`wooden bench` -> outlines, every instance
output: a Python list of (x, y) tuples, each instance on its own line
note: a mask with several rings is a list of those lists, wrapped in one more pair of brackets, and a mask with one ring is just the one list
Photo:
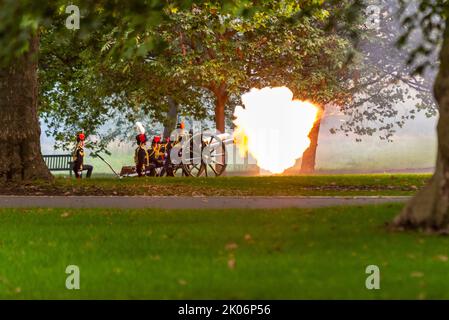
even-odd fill
[(72, 159), (72, 155), (68, 154), (61, 154), (59, 155), (43, 155), (43, 158), (47, 166), (50, 171), (69, 171), (70, 176), (72, 176), (72, 170), (73, 166)]

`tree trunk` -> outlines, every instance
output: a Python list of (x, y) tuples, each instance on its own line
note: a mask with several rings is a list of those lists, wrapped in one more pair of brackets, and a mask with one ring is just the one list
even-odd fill
[(439, 120), (437, 128), (438, 142), (438, 154), (437, 158), (436, 171), (430, 182), (408, 203), (400, 215), (393, 221), (393, 226), (401, 228), (422, 229), (431, 230), (441, 232), (447, 232), (449, 225), (449, 23), (446, 23), (442, 48), (440, 54), (441, 65), (434, 86), (434, 94), (439, 107)]
[(164, 134), (163, 132), (164, 139), (168, 137), (170, 137), (171, 132), (176, 129), (177, 120), (178, 108), (177, 104), (176, 103), (173, 99), (172, 97), (168, 97), (168, 101), (169, 109), (166, 120), (164, 123)]
[(37, 66), (37, 55), (39, 47), (39, 39), (36, 35), (31, 38), (29, 52), (17, 59), (7, 67), (0, 69), (0, 126), (2, 130), (0, 137), (0, 182), (19, 182), (25, 180), (43, 179), (48, 180), (52, 177), (41, 155), (40, 140), (40, 130), (37, 107), (38, 91)]
[(309, 134), (309, 138), (311, 142), (309, 147), (305, 150), (302, 157), (301, 168), (300, 173), (312, 173), (315, 171), (316, 157), (316, 153), (317, 151), (319, 134), (321, 122), (321, 112), (317, 117), (317, 119), (312, 129)]
[(213, 90), (216, 98), (215, 111), (215, 118), (216, 128), (219, 132), (224, 133), (225, 131), (225, 107), (228, 100), (228, 94), (226, 88), (226, 86), (223, 82), (221, 85)]

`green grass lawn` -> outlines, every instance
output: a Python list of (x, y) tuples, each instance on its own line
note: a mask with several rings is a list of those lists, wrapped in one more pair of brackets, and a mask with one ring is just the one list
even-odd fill
[[(88, 209), (84, 210), (56, 209), (0, 209), (0, 298), (92, 298), (213, 299), (217, 298), (238, 299), (366, 298), (371, 299), (398, 298), (449, 298), (449, 238), (415, 233), (394, 233), (387, 230), (383, 224), (391, 219), (401, 210), (401, 205), (391, 204), (382, 206), (348, 207), (317, 209), (181, 211)], [(369, 291), (365, 288), (365, 267), (372, 264), (379, 265), (381, 272), (381, 290)], [(79, 265), (81, 273), (81, 289), (72, 291), (65, 289), (65, 267), (70, 264)]]
[(121, 180), (110, 178), (101, 178), (78, 180), (59, 177), (52, 183), (34, 183), (27, 186), (21, 185), (0, 186), (0, 194), (12, 194), (91, 195), (179, 195), (194, 196), (198, 195), (211, 196), (308, 196), (357, 196), (394, 195), (405, 196), (413, 194), (426, 183), (430, 176), (423, 174), (369, 174), (364, 175), (325, 175), (281, 176), (234, 177), (202, 178), (187, 178), (183, 177), (167, 178), (125, 178)]

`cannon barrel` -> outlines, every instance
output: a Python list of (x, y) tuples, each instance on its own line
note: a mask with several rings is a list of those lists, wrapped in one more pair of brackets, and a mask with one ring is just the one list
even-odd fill
[[(229, 133), (224, 133), (214, 136), (216, 140), (209, 145), (209, 146), (214, 148), (220, 146), (222, 142), (225, 146), (226, 145), (234, 143), (234, 139), (232, 137)], [(208, 142), (209, 139), (207, 138), (202, 140), (205, 142)], [(221, 141), (216, 141), (219, 140)]]

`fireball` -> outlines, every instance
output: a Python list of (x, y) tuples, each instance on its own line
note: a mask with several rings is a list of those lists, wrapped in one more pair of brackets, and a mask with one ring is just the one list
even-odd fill
[(234, 113), (236, 129), (234, 133), (234, 139), (242, 155), (248, 152), (255, 158), (259, 167), (272, 173), (278, 174), (295, 165), (296, 161), (310, 145), (310, 140), (308, 136), (318, 116), (319, 108), (315, 105), (307, 101), (293, 100), (293, 93), (286, 87), (268, 87), (261, 89), (253, 89), (242, 96), (243, 107), (237, 106)]

